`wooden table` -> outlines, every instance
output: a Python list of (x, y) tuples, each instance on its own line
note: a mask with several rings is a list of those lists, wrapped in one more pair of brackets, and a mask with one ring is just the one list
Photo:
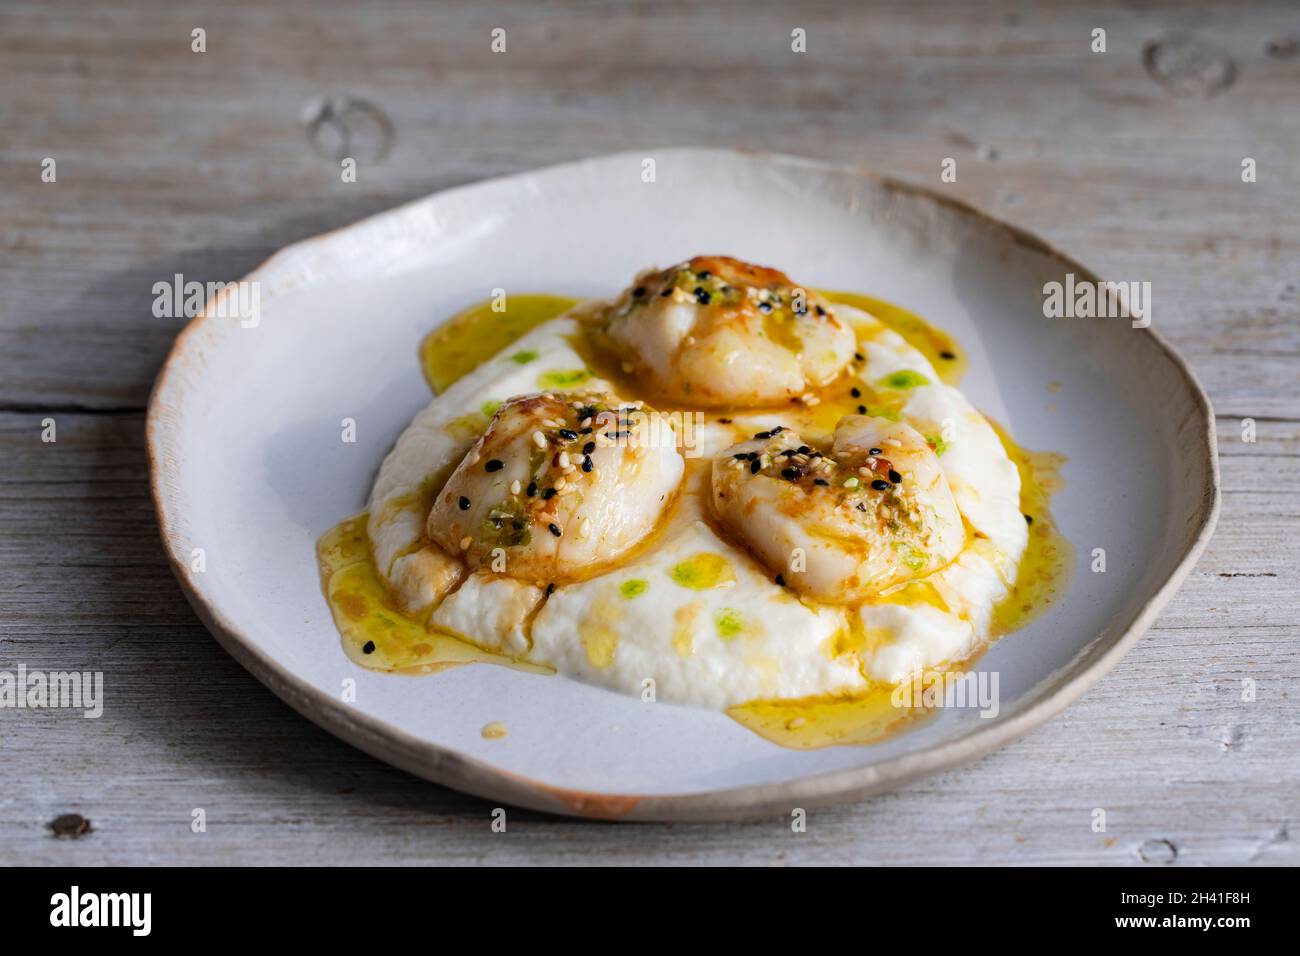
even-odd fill
[[(1179, 4), (1168, 9), (914, 2), (880, 10), (857, 4), (574, 4), (572, 10), (520, 1), (468, 5), (148, 2), (98, 5), (12, 0), (0, 9), (0, 666), (105, 671), (107, 707), (101, 720), (63, 711), (0, 710), (0, 863), (664, 863), (1300, 863), (1300, 374), (1300, 13), (1292, 3)], [(1153, 282), (1155, 324), (1194, 365), (1218, 412), (1224, 512), (1207, 554), (1154, 629), (1102, 683), (1055, 721), (977, 764), (857, 805), (813, 813), (802, 835), (783, 818), (740, 825), (598, 825), (513, 811), (507, 834), (491, 833), (488, 805), (397, 772), (336, 741), (284, 706), (222, 652), (193, 615), (164, 564), (147, 488), (141, 429), (149, 387), (179, 323), (152, 315), (153, 284), (179, 273), (202, 282), (238, 278), (282, 245), (453, 184), (604, 152), (684, 144), (725, 145), (806, 154), (937, 185), (943, 158), (958, 160), (952, 193), (1037, 232), (1109, 277)], [(364, 159), (357, 183), (343, 184), (334, 154), (342, 121)], [(89, 819), (89, 833), (56, 837), (50, 823), (66, 813)], [(332, 119), (330, 95), (369, 102)], [(507, 29), (505, 54), (489, 51), (493, 28)], [(40, 441), (44, 418), (56, 419), (57, 443)], [(791, 53), (793, 29), (806, 30), (807, 53)], [(1255, 159), (1257, 182), (1242, 182), (1243, 158)], [(1093, 29), (1106, 30), (1106, 53), (1091, 51)], [(207, 832), (191, 831), (193, 809), (205, 809)], [(206, 53), (192, 52), (194, 28), (206, 30)], [(56, 182), (41, 181), (44, 158), (55, 159)], [(1106, 832), (1093, 832), (1093, 808), (1106, 810)], [(1258, 440), (1242, 441), (1245, 418), (1254, 419)], [(1099, 460), (1099, 480), (1123, 468)]]

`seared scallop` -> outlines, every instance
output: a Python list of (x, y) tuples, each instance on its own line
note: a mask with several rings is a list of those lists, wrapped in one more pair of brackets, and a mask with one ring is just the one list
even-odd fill
[(798, 592), (828, 603), (851, 604), (944, 566), (960, 552), (966, 540), (962, 520), (934, 452), (918, 432), (906, 424), (864, 416), (847, 416), (839, 422), (829, 454), (805, 445), (796, 433), (779, 427), (729, 448), (713, 461), (712, 500), (719, 519), (786, 584)]
[(427, 520), (426, 534), (450, 554), (462, 557), (471, 569), (484, 568), (534, 583), (556, 583), (582, 578), (620, 557), (651, 531), (675, 495), (685, 467), (673, 432), (644, 408), (626, 404), (607, 394), (568, 393), (524, 396), (507, 401), (496, 412), (485, 434), (475, 443), (440, 492)]
[(647, 377), (664, 398), (699, 407), (756, 406), (771, 405), (795, 399), (830, 382), (839, 375), (854, 354), (855, 336), (848, 323), (838, 317), (831, 306), (810, 290), (795, 285), (784, 273), (725, 257), (698, 257), (661, 271), (643, 273), (609, 310), (606, 332), (620, 356)]

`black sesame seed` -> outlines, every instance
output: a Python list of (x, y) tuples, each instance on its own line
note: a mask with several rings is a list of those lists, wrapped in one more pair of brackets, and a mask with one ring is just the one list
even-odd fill
[(537, 489), (537, 485), (536, 481), (531, 481), (527, 487), (526, 492), (527, 496), (531, 497), (535, 496)]
[(551, 500), (557, 493), (554, 487), (548, 488), (542, 493), (543, 500)]
[(873, 447), (869, 449), (869, 454), (873, 456), (878, 456), (883, 454), (882, 449), (877, 447)]
[(746, 453), (736, 453), (732, 456), (737, 460), (749, 460), (749, 455)]
[(661, 291), (660, 296), (663, 297), (669, 297), (672, 293), (672, 288), (670, 287)]
[(789, 458), (794, 457), (800, 453), (796, 450), (792, 449), (787, 449), (781, 453), (782, 457)]
[(811, 449), (806, 445), (802, 445), (796, 450), (800, 454), (808, 454)]
[(549, 532), (556, 537), (560, 537), (562, 532), (558, 525), (554, 523), (550, 523), (548, 527)]
[(633, 297), (641, 297), (646, 293), (645, 287), (639, 286), (632, 290)]
[(783, 587), (785, 586), (785, 582), (784, 578), (782, 574), (777, 574), (774, 579), (776, 584)]
[(757, 307), (761, 312), (766, 313), (770, 313), (772, 310), (772, 305), (766, 302), (760, 302)]
[(577, 433), (569, 429), (560, 429), (558, 434), (567, 441), (573, 441), (577, 439), (578, 435)]
[(829, 486), (829, 482), (825, 479), (819, 478), (814, 479), (814, 485)]
[(851, 388), (851, 393), (852, 397), (857, 398), (861, 397), (861, 390), (856, 387)]
[(856, 507), (858, 511), (866, 513), (867, 509), (864, 502), (859, 502)]
[(367, 641), (362, 649), (364, 654), (368, 655), (374, 652), (376, 648), (375, 642), (371, 641)]
[(889, 490), (892, 486), (888, 482), (881, 479), (876, 479), (871, 482), (871, 487), (876, 490), (881, 491)]
[(594, 429), (591, 426), (580, 429), (579, 434), (584, 435), (588, 435), (592, 434)]
[(956, 356), (953, 352), (945, 350), (940, 352), (940, 357), (946, 360), (955, 360)]
[(761, 460), (756, 459), (751, 461), (750, 470), (752, 474), (756, 474), (762, 469), (762, 464)]
[(732, 424), (732, 418), (719, 418), (718, 421), (721, 424)]
[(1030, 515), (1025, 514), (1024, 517), (1028, 525), (1032, 525), (1034, 518)]
[(782, 477), (794, 482), (803, 474), (799, 469), (792, 467), (787, 467), (781, 470)]
[(759, 453), (755, 452), (750, 452), (745, 455), (746, 459), (751, 461), (755, 460), (759, 458)]
[(594, 466), (590, 455), (585, 455), (581, 466), (582, 472), (591, 472)]
[(504, 467), (504, 463), (498, 459), (492, 459), (486, 462), (485, 469), (488, 472), (495, 472), (500, 470)]
[(711, 301), (711, 296), (709, 292), (701, 287), (696, 287), (693, 291), (698, 302), (703, 305), (708, 305)]
[(706, 270), (698, 273), (698, 277), (703, 280), (708, 280), (711, 276), (711, 271)]
[(819, 316), (824, 316), (827, 314), (825, 309), (821, 305), (816, 306), (816, 311)]
[(595, 406), (587, 406), (577, 411), (578, 419), (583, 420), (596, 415), (598, 410)]
[(513, 520), (512, 525), (513, 529), (517, 531), (523, 530), (525, 526), (525, 521), (521, 518), (517, 518)]
[(860, 361), (865, 361), (864, 356), (859, 352), (855, 352), (854, 355), (855, 360)]
[(582, 449), (584, 455), (589, 455), (595, 450), (596, 446), (595, 441), (590, 441), (585, 443)]
[(785, 430), (783, 426), (778, 425), (771, 429), (771, 435), (777, 435), (781, 433)]
[(459, 509), (463, 511), (468, 510), (471, 503), (469, 497), (461, 495), (458, 500)]
[(753, 438), (757, 440), (764, 440), (772, 438), (773, 432), (771, 431), (763, 431), (753, 435)]
[(857, 405), (857, 414), (866, 414), (867, 408), (863, 405)]
[(895, 484), (900, 484), (902, 481), (902, 475), (895, 470), (891, 469), (888, 473), (889, 480)]

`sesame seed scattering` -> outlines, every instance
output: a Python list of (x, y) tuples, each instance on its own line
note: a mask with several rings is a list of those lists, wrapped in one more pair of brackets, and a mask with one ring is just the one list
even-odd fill
[[(610, 560), (648, 533), (675, 492), (684, 466), (674, 441), (661, 448), (639, 440), (637, 433), (644, 407), (641, 402), (621, 402), (605, 394), (542, 394), (513, 399), (500, 406), (466, 462), (475, 456), (484, 463), (476, 470), (456, 469), (427, 518), (427, 534), (436, 543), (456, 544), (470, 565), (490, 564), (495, 553), (503, 573), (523, 578), (562, 581)], [(618, 476), (625, 467), (647, 476), (644, 486), (623, 484)], [(594, 522), (591, 514), (615, 515), (615, 521)], [(617, 494), (617, 505), (607, 500)]]
[[(871, 317), (841, 310), (839, 294), (824, 297), (774, 272), (714, 257), (701, 257), (668, 269), (643, 273), (613, 303), (587, 303), (550, 338), (531, 338), (499, 355), (500, 389), (483, 368), (485, 386), (459, 408), (467, 426), (451, 436), (459, 445), (435, 491), (410, 495), (433, 504), (424, 514), (424, 551), (401, 551), (389, 583), (408, 592), (416, 574), (445, 573), (429, 622), (492, 646), (495, 641), (560, 671), (630, 692), (629, 662), (690, 700), (734, 704), (762, 658), (766, 671), (743, 701), (781, 693), (839, 693), (841, 684), (792, 685), (791, 680), (827, 681), (842, 668), (845, 679), (890, 680), (884, 650), (916, 640), (915, 621), (901, 631), (912, 604), (924, 596), (926, 615), (957, 615), (950, 585), (923, 592), (912, 585), (941, 578), (969, 539), (981, 545), (979, 517), (966, 526), (939, 464), (973, 462), (967, 413), (923, 386), (937, 377), (929, 364), (910, 361)], [(704, 451), (643, 447), (643, 405), (606, 392), (643, 397), (697, 433)], [(1016, 508), (1016, 528), (1037, 530), (1040, 501)], [(859, 647), (863, 630), (897, 638)], [(440, 554), (452, 570), (418, 566)], [(689, 683), (671, 683), (660, 663)], [(700, 684), (702, 667), (718, 679)]]

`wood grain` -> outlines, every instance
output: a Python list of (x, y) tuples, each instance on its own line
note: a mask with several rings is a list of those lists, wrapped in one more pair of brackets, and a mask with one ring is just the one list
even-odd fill
[[(520, 1), (477, 4), (84, 4), (9, 2), (0, 9), (0, 668), (103, 669), (108, 703), (104, 717), (0, 709), (0, 862), (56, 863), (701, 863), (1300, 863), (1300, 633), (1300, 166), (1300, 61), (1269, 54), (1269, 41), (1300, 35), (1300, 18), (1287, 2), (1156, 7), (989, 4), (532, 4)], [(1156, 324), (1192, 363), (1219, 413), (1224, 515), (1209, 550), (1154, 629), (1101, 684), (1057, 720), (977, 764), (858, 805), (813, 813), (803, 835), (782, 819), (739, 825), (595, 825), (511, 810), (506, 834), (490, 832), (489, 805), (401, 774), (343, 745), (294, 714), (228, 658), (195, 619), (166, 568), (152, 516), (143, 457), (143, 402), (179, 321), (151, 316), (152, 284), (179, 272), (198, 281), (235, 279), (282, 245), (451, 184), (602, 152), (680, 144), (729, 145), (813, 155), (935, 185), (943, 157), (959, 163), (953, 194), (1027, 227), (1111, 278), (1153, 282)], [(307, 102), (330, 93), (363, 98), (382, 110), (394, 127), (390, 152), (343, 185), (335, 162), (312, 147), (299, 116)], [(1144, 45), (1189, 36), (1233, 62), (1236, 79), (1216, 96), (1177, 95), (1145, 73)], [(91, 833), (57, 838), (47, 825), (64, 812), (89, 818)], [(488, 52), (489, 30), (507, 28), (507, 53)], [(808, 54), (790, 53), (792, 28), (807, 29)], [(1107, 29), (1107, 53), (1088, 52), (1092, 28)], [(190, 52), (192, 28), (207, 29), (208, 53)], [(41, 183), (41, 159), (56, 158), (58, 182)], [(1258, 182), (1241, 182), (1242, 158), (1256, 159)], [(58, 442), (40, 441), (45, 417), (57, 420)], [(207, 811), (207, 833), (191, 832), (193, 809)], [(1107, 832), (1092, 832), (1093, 808), (1107, 810)], [(1242, 419), (1256, 420), (1256, 442), (1242, 441)], [(1255, 681), (1255, 701), (1242, 700), (1243, 679)]]

